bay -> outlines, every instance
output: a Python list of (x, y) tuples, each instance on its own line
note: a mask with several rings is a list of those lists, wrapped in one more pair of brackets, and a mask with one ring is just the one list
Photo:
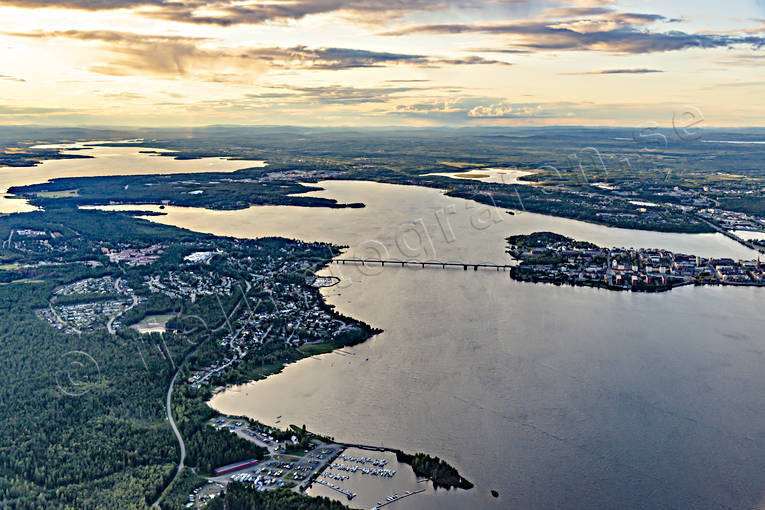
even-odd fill
[[(231, 388), (214, 397), (210, 405), (224, 413), (246, 415), (272, 425), (279, 415), (282, 423), (306, 424), (309, 429), (351, 442), (369, 443), (439, 455), (477, 485), (472, 491), (432, 491), (396, 503), (396, 508), (756, 508), (762, 506), (765, 489), (765, 417), (761, 408), (765, 389), (762, 288), (686, 287), (657, 295), (513, 282), (504, 272), (430, 269), (374, 268), (334, 264), (325, 272), (342, 278), (341, 284), (322, 290), (327, 300), (342, 312), (384, 329), (383, 333), (347, 351), (305, 359), (264, 380)], [(349, 245), (346, 255), (506, 263), (505, 236), (546, 229), (603, 245), (657, 247), (707, 256), (757, 257), (755, 253), (718, 234), (671, 234), (617, 229), (522, 212), (513, 215), (468, 201), (447, 197), (437, 190), (362, 182), (326, 181), (314, 195), (367, 204), (365, 209), (333, 210), (291, 207), (254, 207), (234, 212), (169, 207), (152, 220), (205, 232), (246, 237), (277, 235)]]

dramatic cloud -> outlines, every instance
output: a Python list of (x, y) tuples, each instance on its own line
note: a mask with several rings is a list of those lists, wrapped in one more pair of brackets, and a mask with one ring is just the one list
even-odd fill
[(132, 74), (136, 71), (164, 74), (184, 74), (187, 68), (187, 64), (197, 58), (215, 58), (212, 54), (198, 49), (197, 45), (206, 39), (168, 35), (148, 35), (126, 32), (99, 30), (90, 31), (69, 30), (65, 31), (35, 32), (24, 33), (14, 32), (2, 33), (8, 36), (37, 39), (60, 38), (99, 42), (122, 56), (118, 61), (107, 65), (95, 64), (90, 67), (92, 71), (115, 76), (123, 76)]
[(639, 68), (633, 68), (631, 69), (613, 69), (590, 71), (581, 72), (573, 73), (560, 73), (566, 75), (598, 75), (621, 74), (642, 74), (659, 73), (663, 73), (664, 71), (655, 69)]
[[(441, 58), (428, 56), (332, 47), (310, 48), (306, 46), (282, 47), (213, 47), (209, 39), (176, 36), (150, 35), (109, 31), (84, 31), (70, 30), (63, 31), (22, 33), (6, 32), (5, 35), (29, 38), (63, 38), (101, 42), (106, 50), (119, 56), (118, 60), (105, 64), (95, 64), (90, 67), (91, 71), (106, 75), (122, 76), (146, 72), (169, 75), (184, 75), (195, 69), (210, 69), (230, 67), (254, 70), (282, 69), (344, 70), (349, 69), (387, 67), (398, 65), (406, 65), (427, 68), (457, 65), (511, 65), (505, 62), (474, 56), (459, 58)], [(211, 72), (211, 77), (222, 76)]]
[(429, 116), (435, 114), (462, 114), (459, 116), (464, 116), (464, 113), (467, 112), (467, 108), (460, 105), (461, 100), (457, 99), (435, 99), (433, 100), (402, 105), (398, 105), (393, 113), (411, 115), (424, 115)]
[[(479, 7), (484, 3), (479, 0), (298, 0), (272, 0), (268, 2), (247, 0), (63, 0), (0, 0), (0, 5), (28, 8), (62, 8), (95, 11), (102, 10), (131, 9), (145, 16), (180, 22), (226, 26), (241, 24), (261, 24), (267, 22), (297, 20), (312, 14), (337, 13), (348, 17), (381, 20), (394, 19), (414, 12), (444, 10), (453, 7)], [(527, 0), (503, 0), (499, 3), (522, 3)]]
[(575, 28), (571, 26), (554, 25), (548, 22), (531, 21), (499, 24), (442, 24), (418, 25), (384, 33), (383, 35), (395, 36), (417, 34), (449, 34), (480, 33), (511, 37), (510, 49), (541, 50), (595, 50), (634, 54), (671, 51), (692, 48), (717, 48), (738, 45), (749, 45), (758, 49), (765, 46), (765, 37), (706, 34), (691, 34), (679, 31), (659, 32), (640, 30), (632, 26), (622, 26), (618, 28), (595, 29), (591, 24), (584, 28)]
[(758, 29), (748, 29), (741, 34), (731, 33), (712, 33), (708, 32), (688, 33), (679, 30), (663, 31), (648, 29), (650, 25), (676, 23), (683, 20), (666, 17), (660, 14), (627, 12), (621, 12), (612, 7), (615, 2), (607, 1), (594, 1), (587, 5), (568, 5), (548, 8), (542, 11), (540, 18), (505, 22), (489, 23), (421, 24), (385, 32), (381, 35), (400, 36), (419, 34), (452, 35), (463, 34), (485, 34), (497, 36), (508, 41), (508, 47), (481, 50), (487, 52), (573, 51), (581, 50), (602, 51), (631, 54), (674, 51), (692, 48), (722, 48), (740, 45), (747, 45), (758, 49), (765, 46), (765, 37), (756, 36)]
[(530, 119), (563, 119), (570, 120), (576, 116), (571, 109), (582, 109), (584, 105), (567, 102), (529, 103), (516, 103), (506, 99), (485, 97), (469, 97), (453, 98), (434, 98), (422, 101), (400, 104), (385, 113), (390, 116), (421, 119), (429, 121), (444, 122), (461, 125), (472, 124), (479, 124), (502, 122), (503, 120), (524, 122)]
[(105, 30), (61, 30), (57, 31), (19, 32), (8, 31), (1, 33), (4, 35), (15, 37), (44, 39), (45, 38), (65, 38), (82, 40), (87, 41), (96, 41), (113, 43), (117, 44), (136, 43), (150, 43), (155, 44), (177, 42), (203, 41), (208, 39), (195, 37), (168, 35), (157, 35)]
[[(653, 0), (0, 0), (0, 9), (8, 19), (0, 33), (7, 64), (0, 72), (0, 87), (5, 89), (4, 123), (34, 122), (47, 116), (53, 121), (143, 124), (212, 123), (384, 124), (394, 119), (417, 125), (502, 125), (623, 123), (667, 118), (666, 91), (676, 85), (675, 77), (694, 76), (682, 83), (684, 96), (717, 117), (715, 122), (740, 124), (747, 109), (761, 87), (759, 70), (765, 62), (765, 15), (753, 10), (716, 17), (722, 11), (701, 5), (687, 10), (690, 20), (676, 19), (678, 9)], [(615, 87), (634, 80), (650, 82), (651, 87)], [(72, 112), (55, 110), (59, 105), (72, 105)], [(650, 60), (639, 55), (666, 53)], [(601, 104), (608, 97), (614, 104)]]
[(356, 87), (340, 85), (312, 86), (298, 86), (286, 84), (264, 86), (262, 91), (234, 98), (215, 99), (191, 102), (162, 102), (157, 106), (175, 109), (180, 108), (191, 111), (200, 111), (213, 110), (219, 112), (256, 112), (263, 115), (267, 115), (276, 111), (286, 114), (309, 111), (318, 114), (349, 112), (357, 116), (360, 105), (370, 105), (374, 108), (364, 108), (365, 112), (373, 111), (380, 114), (388, 110), (386, 103), (407, 99), (409, 94), (423, 90), (415, 87)]

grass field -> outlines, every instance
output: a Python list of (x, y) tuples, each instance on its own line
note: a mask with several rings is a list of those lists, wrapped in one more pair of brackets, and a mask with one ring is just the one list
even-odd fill
[(319, 343), (317, 344), (306, 344), (300, 347), (299, 350), (311, 356), (328, 353), (332, 351), (338, 347), (328, 343)]

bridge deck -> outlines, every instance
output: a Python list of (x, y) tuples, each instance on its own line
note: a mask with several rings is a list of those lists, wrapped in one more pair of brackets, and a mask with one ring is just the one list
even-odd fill
[(335, 259), (331, 262), (342, 264), (351, 263), (364, 265), (369, 264), (378, 264), (384, 267), (386, 264), (391, 265), (397, 265), (401, 267), (412, 266), (418, 266), (422, 267), (431, 266), (440, 267), (444, 269), (448, 267), (462, 267), (464, 271), (471, 267), (475, 270), (482, 268), (489, 268), (503, 271), (514, 266), (511, 265), (505, 265), (486, 263), (452, 262), (436, 261), (416, 261), (414, 260), (406, 261), (390, 259), (373, 259), (351, 258), (342, 258), (340, 259)]

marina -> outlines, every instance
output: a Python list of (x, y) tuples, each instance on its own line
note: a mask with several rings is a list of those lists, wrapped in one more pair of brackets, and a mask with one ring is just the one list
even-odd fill
[[(385, 478), (393, 478), (397, 471), (384, 468), (388, 462), (386, 459), (381, 459), (365, 457), (354, 457), (341, 454), (338, 458), (351, 464), (338, 463), (336, 462), (330, 465), (328, 469), (333, 469), (350, 473), (357, 473), (373, 476), (379, 476)], [(367, 463), (374, 467), (366, 467)], [(349, 479), (346, 475), (343, 479)], [(333, 475), (336, 477), (344, 475)]]
[(400, 496), (420, 490), (433, 493), (434, 489), (429, 485), (423, 485), (419, 483), (422, 478), (416, 475), (410, 466), (398, 461), (394, 452), (387, 450), (379, 450), (375, 447), (348, 446), (338, 453), (324, 468), (320, 470), (306, 492), (311, 495), (332, 497), (338, 499), (352, 508), (367, 510), (389, 500), (396, 494)]
[[(347, 350), (356, 356), (323, 355), (288, 366), (278, 375), (217, 394), (211, 405), (218, 410), (274, 423), (272, 418), (283, 414), (282, 423), (306, 423), (311, 430), (350, 442), (393, 445), (405, 451), (429, 451), (452, 463), (477, 487), (470, 491), (431, 491), (400, 501), (396, 508), (434, 510), (508, 507), (507, 493), (517, 508), (573, 508), (573, 497), (592, 507), (630, 507), (630, 502), (644, 501), (643, 508), (694, 507), (701, 500), (734, 501), (715, 489), (714, 481), (731, 474), (726, 467), (737, 458), (736, 480), (756, 486), (763, 466), (760, 448), (749, 448), (742, 459), (738, 432), (763, 430), (753, 412), (765, 381), (749, 351), (762, 352), (756, 333), (762, 326), (755, 287), (679, 287), (668, 293), (618, 293), (589, 288), (529, 284), (496, 277), (495, 271), (418, 271), (359, 264), (332, 264), (322, 273), (341, 277), (342, 283), (321, 291), (338, 310), (384, 330), (382, 334)], [(508, 264), (506, 237), (546, 230), (603, 246), (650, 247), (706, 257), (756, 258), (756, 253), (719, 234), (674, 234), (621, 229), (522, 212), (479, 230), (470, 222), (481, 210), (435, 190), (388, 185), (339, 181), (319, 183), (325, 190), (311, 195), (366, 203), (365, 209), (328, 211), (269, 206), (225, 213), (172, 208), (152, 220), (231, 235), (283, 235), (350, 246), (338, 258), (486, 261)], [(399, 495), (418, 486), (404, 486), (403, 472), (390, 479), (356, 474), (354, 479), (333, 484), (354, 487), (353, 507), (370, 509), (395, 491), (384, 485), (395, 481)], [(426, 243), (419, 254), (398, 251), (396, 226), (422, 218), (435, 248)], [(742, 388), (704, 369), (724, 362), (751, 375)], [(442, 236), (436, 213), (451, 208), (458, 212), (449, 218), (454, 237)], [(316, 483), (308, 494), (346, 498)], [(673, 431), (688, 439), (681, 444), (662, 442)], [(371, 239), (383, 244), (378, 253), (366, 249)], [(661, 491), (645, 492), (646, 483), (655, 486), (659, 478)], [(319, 221), (324, 225), (320, 232), (307, 226)], [(348, 452), (353, 456), (379, 456), (368, 452)], [(737, 418), (720, 422), (717, 415)], [(352, 402), (354, 413), (342, 412)], [(598, 479), (598, 492), (588, 490)], [(491, 488), (503, 496), (494, 499)]]

